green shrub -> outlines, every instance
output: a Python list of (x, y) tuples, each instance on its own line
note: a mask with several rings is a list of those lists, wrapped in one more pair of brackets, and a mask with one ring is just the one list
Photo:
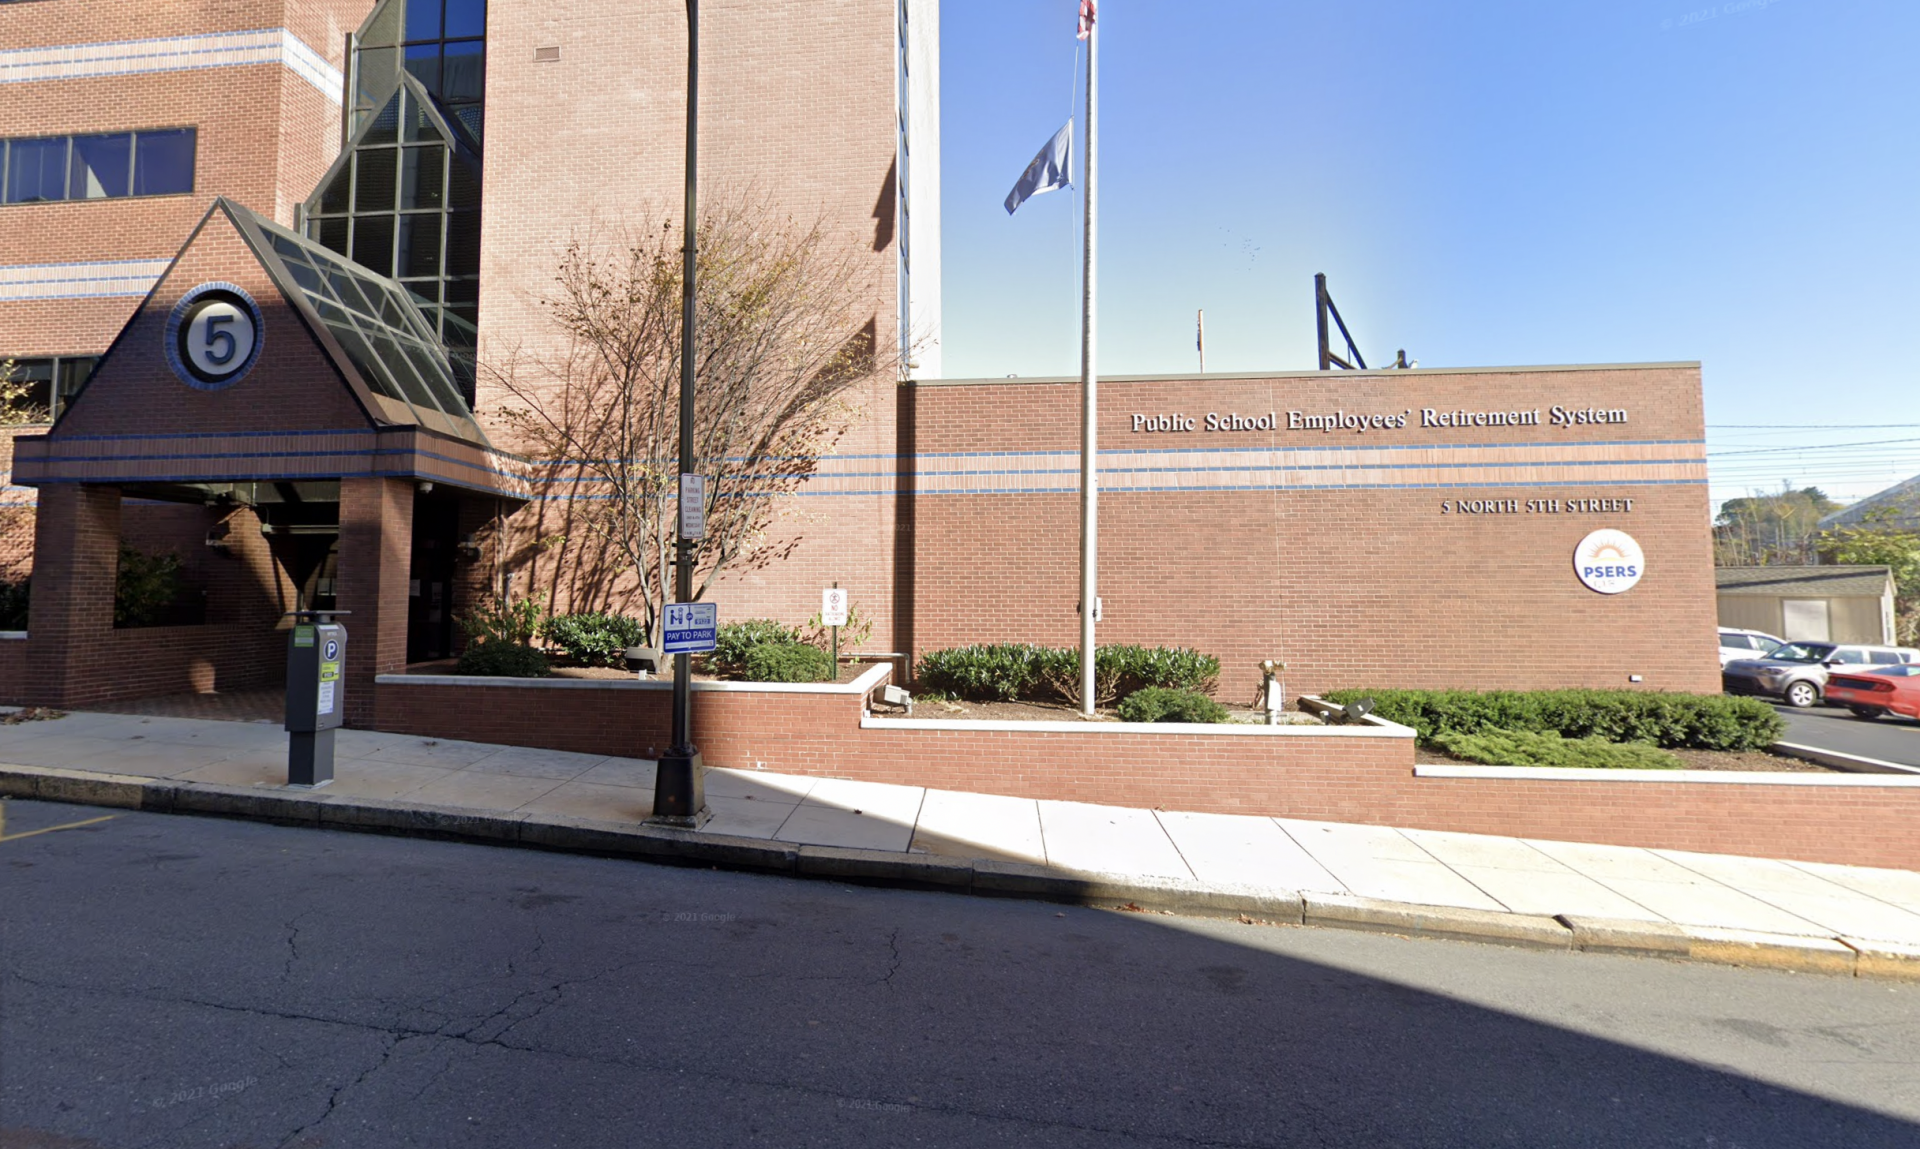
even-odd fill
[(1148, 686), (1129, 694), (1120, 704), (1117, 711), (1122, 720), (1130, 722), (1148, 722), (1224, 723), (1230, 719), (1224, 707), (1205, 695), (1194, 691)]
[(725, 677), (740, 677), (746, 673), (746, 660), (751, 650), (763, 645), (792, 645), (801, 642), (799, 630), (768, 619), (752, 619), (720, 626), (716, 633), (716, 648), (708, 655), (708, 663), (715, 673)]
[(546, 611), (544, 594), (503, 601), (496, 598), (489, 598), (478, 603), (465, 615), (457, 619), (467, 637), (475, 644), (503, 644), (528, 646), (540, 632)]
[(1053, 652), (1030, 644), (976, 644), (963, 647), (928, 652), (917, 664), (916, 679), (924, 694), (980, 701), (1009, 701), (1032, 694), (1040, 677), (1036, 660), (1049, 657)]
[(30, 579), (24, 579), (18, 582), (0, 582), (0, 630), (26, 630), (29, 624), (30, 592)]
[(1572, 689), (1528, 692), (1500, 691), (1338, 690), (1327, 693), (1328, 700), (1343, 704), (1368, 696), (1375, 700), (1375, 715), (1416, 729), (1422, 741), (1435, 744), (1438, 735), (1499, 730), (1557, 733), (1569, 738), (1597, 738), (1616, 743), (1641, 742), (1663, 747), (1738, 751), (1765, 748), (1784, 734), (1786, 722), (1761, 699), (1643, 691)]
[(114, 623), (115, 627), (140, 627), (162, 624), (175, 605), (181, 590), (181, 559), (173, 552), (149, 554), (123, 544), (120, 548), (115, 588)]
[(540, 651), (522, 644), (497, 641), (480, 641), (472, 644), (462, 653), (457, 665), (457, 673), (464, 675), (496, 677), (545, 677), (551, 673), (546, 656)]
[[(920, 661), (915, 673), (923, 693), (984, 701), (1027, 699), (1051, 699), (1077, 703), (1080, 695), (1080, 651), (1076, 648), (1054, 648), (1025, 644), (979, 644), (927, 653)], [(1218, 682), (1219, 659), (1187, 649), (1111, 645), (1096, 648), (1095, 673), (1095, 701), (1102, 704), (1151, 686), (1210, 694)]]
[(1672, 754), (1646, 743), (1615, 743), (1599, 738), (1564, 739), (1559, 733), (1504, 730), (1485, 730), (1474, 733), (1449, 732), (1437, 735), (1432, 743), (1458, 758), (1491, 765), (1617, 769), (1680, 769), (1684, 764)]
[(624, 667), (624, 651), (629, 647), (642, 645), (645, 640), (644, 625), (637, 619), (623, 615), (600, 612), (589, 612), (550, 616), (541, 627), (542, 636), (563, 650), (568, 657), (585, 665)]
[(747, 680), (761, 682), (819, 682), (832, 680), (836, 675), (832, 655), (813, 646), (799, 643), (762, 643), (749, 650), (745, 659), (745, 676)]

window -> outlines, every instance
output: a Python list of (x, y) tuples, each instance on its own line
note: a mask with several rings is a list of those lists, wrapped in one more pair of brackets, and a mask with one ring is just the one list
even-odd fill
[(197, 131), (191, 128), (0, 140), (0, 167), (5, 171), (0, 183), (6, 204), (17, 204), (183, 194), (193, 191)]
[(98, 361), (98, 356), (61, 356), (57, 357), (20, 357), (14, 359), (14, 370), (9, 381), (16, 387), (24, 385), (24, 390), (9, 401), (8, 406), (14, 412), (33, 412), (41, 421), (56, 418), (89, 377)]
[(376, 114), (401, 70), (415, 78), (477, 139), (482, 133), (482, 105), (484, 101), (486, 0), (384, 0), (365, 21), (359, 35), (354, 64), (356, 97), (349, 133), (356, 133), (368, 117)]

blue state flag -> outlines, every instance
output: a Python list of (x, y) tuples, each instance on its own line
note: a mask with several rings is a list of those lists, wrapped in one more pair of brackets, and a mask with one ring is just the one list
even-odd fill
[(1052, 137), (1033, 159), (1005, 201), (1006, 210), (1011, 215), (1031, 196), (1071, 186), (1072, 119)]

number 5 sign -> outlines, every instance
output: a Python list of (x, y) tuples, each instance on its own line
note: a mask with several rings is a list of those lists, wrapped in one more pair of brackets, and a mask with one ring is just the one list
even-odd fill
[(189, 291), (173, 308), (166, 327), (165, 350), (170, 367), (181, 381), (198, 390), (221, 390), (239, 381), (257, 362), (264, 340), (264, 324), (257, 305), (245, 290), (231, 283), (205, 283)]

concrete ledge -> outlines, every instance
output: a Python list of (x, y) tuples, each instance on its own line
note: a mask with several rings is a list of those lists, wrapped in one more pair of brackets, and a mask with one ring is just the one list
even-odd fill
[(1920, 778), (1862, 774), (1832, 775), (1770, 771), (1745, 771), (1629, 769), (1432, 764), (1414, 766), (1415, 777), (1443, 779), (1487, 779), (1613, 783), (1669, 783), (1843, 788), (1850, 787), (1912, 788), (1920, 785)]
[(636, 852), (653, 859), (688, 864), (701, 864), (788, 874), (797, 872), (800, 846), (763, 839), (733, 837), (642, 825), (630, 831), (640, 848)]
[(1854, 971), (1857, 977), (1889, 978), (1903, 980), (1920, 980), (1920, 947), (1895, 943), (1841, 937), (1839, 941), (1856, 952)]
[(867, 715), (861, 719), (861, 729), (931, 732), (1009, 732), (1110, 736), (1131, 735), (1280, 738), (1369, 738), (1414, 739), (1417, 733), (1413, 729), (1369, 719), (1366, 724), (1345, 726), (1311, 725), (1270, 725), (1246, 723), (1133, 723), (1114, 721), (1082, 721), (896, 718)]
[(1685, 927), (1690, 939), (1689, 958), (1701, 961), (1763, 968), (1853, 976), (1856, 968), (1856, 950), (1830, 938), (1810, 937), (1702, 927)]
[(0, 796), (37, 799), (127, 809), (142, 809), (153, 778), (43, 767), (0, 765)]
[(238, 787), (213, 784), (169, 781), (155, 783), (149, 789), (146, 808), (167, 812), (199, 813), (291, 824), (319, 826), (321, 811), (326, 801), (321, 792), (291, 792), (267, 788)]
[[(613, 679), (407, 674), (382, 674), (375, 677), (376, 686), (434, 686), (472, 688), (506, 687), (554, 690), (671, 691), (671, 679)], [(693, 693), (780, 693), (862, 695), (869, 693), (892, 673), (891, 662), (877, 663), (849, 683), (776, 683), (721, 681), (695, 681), (689, 685)]]
[(1572, 931), (1551, 917), (1447, 907), (1420, 906), (1345, 895), (1305, 893), (1303, 924), (1458, 940), (1487, 941), (1508, 945), (1566, 951), (1572, 947)]
[(325, 828), (361, 830), (486, 842), (518, 842), (525, 815), (453, 808), (440, 808), (391, 800), (327, 795), (322, 790), (316, 804), (319, 825)]
[(973, 884), (973, 864), (967, 860), (928, 855), (903, 854), (885, 851), (805, 845), (798, 849), (797, 872), (803, 875), (854, 881), (938, 888), (967, 889)]
[(1689, 957), (1691, 950), (1691, 938), (1683, 928), (1671, 923), (1561, 915), (1557, 918), (1573, 932), (1572, 947), (1583, 952), (1609, 953), (1676, 958)]
[(1854, 773), (1888, 775), (1920, 775), (1920, 768), (1862, 756), (1846, 754), (1826, 749), (1778, 741), (1769, 748), (1775, 753)]

